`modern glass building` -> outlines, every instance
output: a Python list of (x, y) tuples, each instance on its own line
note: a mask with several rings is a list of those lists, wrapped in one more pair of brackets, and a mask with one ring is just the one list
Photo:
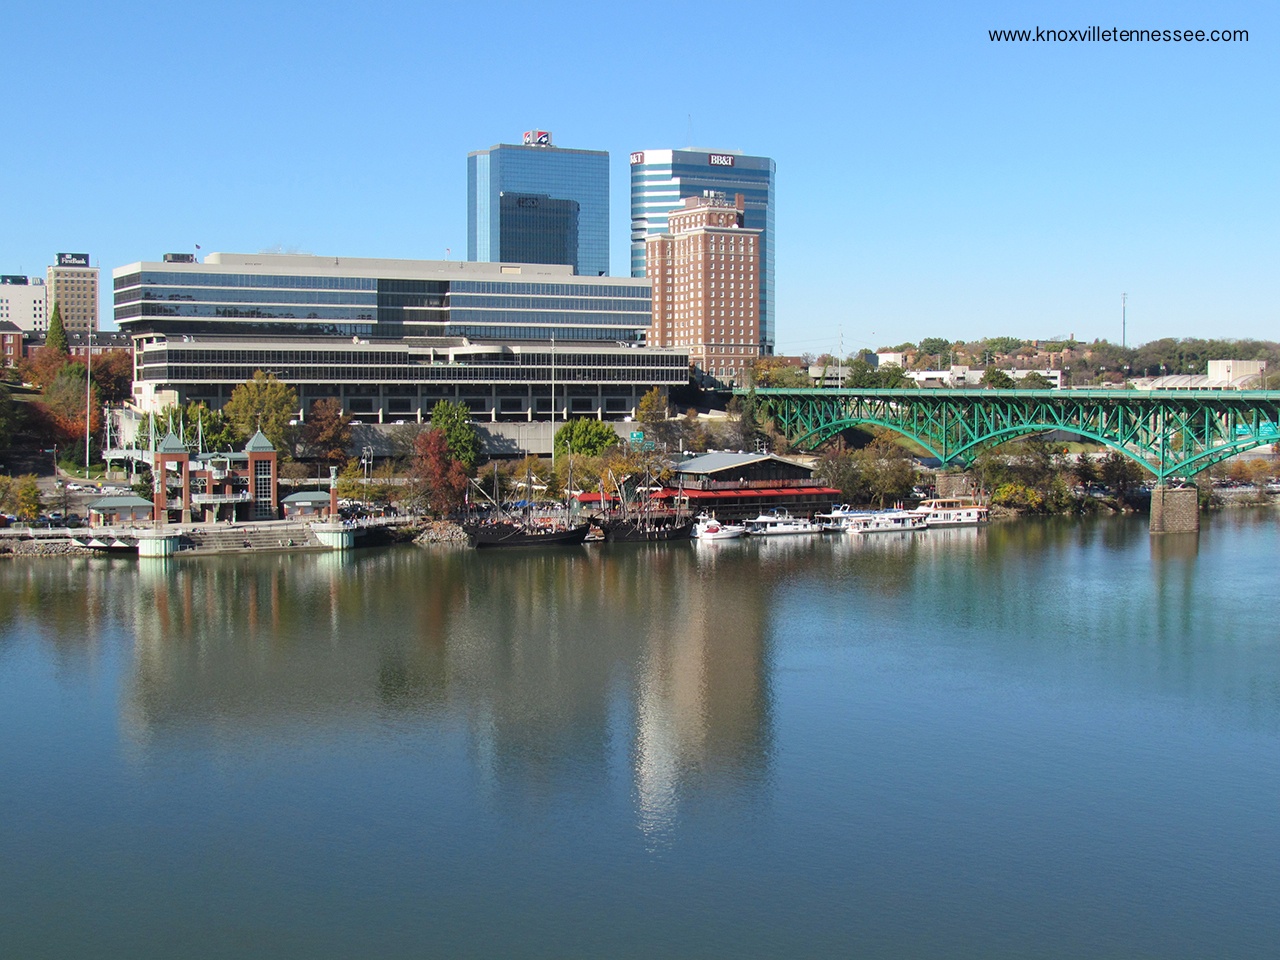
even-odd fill
[[(609, 269), (609, 161), (608, 152), (557, 148), (551, 144), (549, 132), (533, 131), (525, 134), (525, 144), (500, 144), (468, 155), (468, 261), (477, 262), (563, 263), (573, 266), (578, 275), (588, 277), (607, 276)], [(504, 203), (504, 195), (542, 195), (553, 201), (577, 203), (576, 249), (571, 258), (562, 243), (569, 238), (534, 206)], [(521, 248), (539, 259), (511, 260), (505, 253), (511, 231), (526, 233), (537, 222), (552, 231), (544, 244), (530, 244), (526, 238), (518, 243)]]
[(645, 275), (645, 242), (647, 238), (667, 233), (667, 214), (681, 207), (686, 198), (701, 196), (710, 190), (731, 197), (741, 193), (745, 199), (744, 227), (762, 230), (760, 251), (759, 324), (761, 354), (770, 355), (774, 352), (775, 334), (775, 163), (771, 158), (747, 156), (733, 151), (719, 152), (690, 148), (682, 150), (646, 150), (630, 153), (631, 189), (631, 275), (638, 278)]
[(620, 420), (635, 415), (640, 396), (653, 387), (688, 383), (688, 351), (648, 349), (644, 342), (651, 319), (651, 285), (647, 279), (578, 277), (569, 266), (213, 253), (203, 261), (139, 262), (113, 270), (115, 319), (135, 348), (135, 401), (146, 407), (199, 399), (218, 409), (257, 370), (273, 373), (297, 389), (304, 409), (320, 397), (340, 397), (344, 410), (359, 418), (381, 421), (427, 416), (437, 399), (463, 400), (479, 420), (539, 420), (581, 415)]
[(500, 195), (500, 262), (511, 264), (576, 264), (578, 260), (580, 203), (572, 200), (555, 199), (546, 195), (504, 192)]

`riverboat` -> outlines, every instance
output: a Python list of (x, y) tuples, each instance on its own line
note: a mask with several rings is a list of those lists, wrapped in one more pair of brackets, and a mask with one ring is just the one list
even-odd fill
[(694, 539), (705, 541), (734, 539), (742, 537), (746, 531), (745, 525), (722, 523), (714, 517), (703, 512), (697, 517), (692, 534)]
[(869, 513), (860, 518), (852, 519), (846, 528), (849, 533), (858, 535), (898, 532), (911, 532), (927, 529), (927, 524), (925, 519), (911, 511), (896, 509)]
[(969, 499), (963, 498), (937, 498), (924, 500), (911, 512), (924, 519), (927, 526), (936, 527), (973, 526), (987, 522), (989, 518), (989, 511), (987, 507)]
[(788, 511), (780, 508), (761, 514), (755, 518), (745, 522), (747, 536), (772, 536), (805, 535), (820, 533), (822, 529), (819, 524), (807, 519), (791, 517)]
[(848, 504), (840, 504), (832, 508), (829, 512), (816, 514), (813, 518), (825, 532), (841, 532), (846, 530), (850, 524), (870, 515), (869, 511), (856, 509)]

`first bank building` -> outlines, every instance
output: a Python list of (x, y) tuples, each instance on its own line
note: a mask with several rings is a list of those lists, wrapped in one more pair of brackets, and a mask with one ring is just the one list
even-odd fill
[(425, 419), (438, 400), (462, 401), (480, 422), (559, 420), (577, 416), (619, 421), (634, 415), (641, 396), (650, 389), (687, 383), (689, 352), (647, 347), (644, 340), (651, 321), (651, 285), (646, 279), (577, 276), (568, 265), (360, 259), (299, 255), (210, 254), (199, 263), (191, 254), (169, 254), (160, 262), (138, 262), (113, 270), (114, 314), (119, 328), (131, 335), (135, 349), (134, 404), (144, 411), (196, 400), (220, 409), (236, 387), (261, 370), (296, 388), (303, 411), (320, 398), (336, 397), (357, 421), (386, 422)]

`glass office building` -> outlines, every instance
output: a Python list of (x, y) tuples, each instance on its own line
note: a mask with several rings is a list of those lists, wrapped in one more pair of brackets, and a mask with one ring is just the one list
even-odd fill
[(631, 273), (633, 277), (645, 276), (645, 242), (647, 238), (667, 233), (667, 214), (681, 207), (686, 198), (702, 196), (708, 191), (722, 193), (731, 199), (739, 193), (744, 195), (744, 227), (762, 230), (760, 251), (759, 326), (762, 353), (769, 356), (774, 352), (775, 332), (774, 306), (775, 286), (775, 162), (769, 158), (748, 156), (731, 151), (715, 152), (691, 148), (683, 150), (649, 150), (633, 152), (630, 156), (631, 186)]
[(176, 261), (135, 263), (113, 270), (115, 320), (131, 338), (135, 353), (134, 402), (145, 408), (197, 399), (218, 409), (256, 369), (272, 373), (296, 388), (304, 410), (320, 398), (337, 397), (347, 413), (364, 420), (422, 419), (440, 398), (464, 401), (480, 421), (531, 421), (583, 416), (620, 420), (636, 415), (640, 398), (652, 387), (670, 388), (688, 382), (689, 352), (644, 346), (651, 319), (651, 285), (647, 279), (578, 277), (570, 266), (213, 253), (201, 264), (188, 256)]
[(500, 198), (500, 262), (511, 264), (577, 264), (579, 252), (579, 225), (580, 205), (576, 201), (555, 199), (545, 195), (504, 192)]
[[(501, 144), (468, 155), (468, 260), (475, 262), (510, 262), (565, 263), (572, 266), (578, 275), (588, 277), (608, 276), (609, 266), (609, 160), (607, 152), (558, 148), (551, 145), (549, 133), (534, 131), (525, 135), (526, 144)], [(571, 258), (555, 250), (559, 241), (549, 238), (545, 245), (520, 245), (538, 257), (564, 255), (564, 259), (511, 260), (504, 254), (509, 229), (523, 230), (535, 216), (520, 217), (518, 208), (505, 217), (503, 199), (504, 195), (542, 195), (552, 200), (577, 203), (576, 254)], [(531, 215), (536, 208), (526, 206), (523, 211)]]

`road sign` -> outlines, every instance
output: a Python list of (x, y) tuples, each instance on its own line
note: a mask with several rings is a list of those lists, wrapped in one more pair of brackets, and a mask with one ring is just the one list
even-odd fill
[(633, 442), (640, 442), (644, 440), (645, 436), (644, 431), (632, 431), (630, 435), (630, 440)]

